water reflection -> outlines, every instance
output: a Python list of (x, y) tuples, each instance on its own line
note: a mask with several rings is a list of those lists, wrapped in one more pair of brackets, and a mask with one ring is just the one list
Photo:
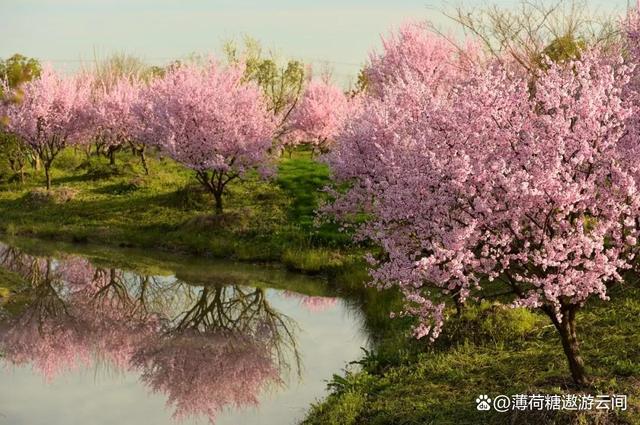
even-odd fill
[[(17, 366), (30, 365), (49, 382), (64, 373), (99, 364), (124, 372), (135, 372), (150, 391), (163, 394), (178, 420), (193, 416), (204, 417), (213, 422), (222, 411), (231, 408), (239, 409), (258, 404), (260, 395), (283, 384), (283, 375), (300, 372), (300, 357), (296, 339), (297, 325), (271, 304), (264, 289), (236, 284), (226, 285), (194, 286), (178, 278), (148, 275), (93, 264), (85, 258), (74, 256), (58, 258), (32, 256), (14, 247), (0, 244), (0, 266), (21, 275), (28, 283), (25, 289), (1, 310), (0, 349), (5, 362)], [(322, 311), (336, 305), (336, 298), (306, 296), (285, 290), (284, 295), (297, 300), (311, 311)]]
[(287, 297), (299, 300), (300, 304), (308, 310), (312, 312), (319, 312), (327, 310), (333, 308), (337, 303), (338, 299), (333, 297), (310, 296), (288, 291), (284, 291), (283, 294)]

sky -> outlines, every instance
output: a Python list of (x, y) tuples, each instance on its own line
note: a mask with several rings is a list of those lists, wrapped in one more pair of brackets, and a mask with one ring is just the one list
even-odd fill
[[(151, 64), (160, 65), (192, 54), (219, 55), (222, 42), (247, 34), (259, 40), (265, 48), (273, 50), (282, 58), (292, 57), (313, 65), (316, 70), (331, 68), (335, 79), (346, 86), (352, 81), (371, 50), (380, 47), (380, 36), (408, 21), (430, 20), (446, 30), (454, 26), (439, 12), (453, 3), (440, 0), (159, 0), (0, 0), (0, 58), (18, 53), (52, 63), (58, 69), (72, 72), (95, 59), (122, 52), (140, 57)], [(600, 13), (623, 13), (628, 0), (588, 0), (589, 5)], [(467, 0), (461, 3), (471, 8), (487, 4), (477, 0)], [(489, 3), (505, 6), (513, 5), (515, 0), (494, 0)]]

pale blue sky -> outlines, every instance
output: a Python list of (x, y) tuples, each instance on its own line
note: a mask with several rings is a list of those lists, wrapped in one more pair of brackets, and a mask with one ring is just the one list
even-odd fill
[[(150, 63), (159, 64), (194, 53), (216, 55), (223, 40), (246, 33), (255, 37), (284, 56), (291, 56), (312, 63), (317, 70), (326, 60), (334, 70), (335, 79), (345, 83), (355, 74), (371, 50), (379, 45), (380, 34), (408, 20), (432, 20), (444, 25), (448, 24), (437, 10), (442, 9), (444, 2), (440, 0), (214, 0), (0, 0), (0, 58), (17, 52), (51, 62), (59, 69), (76, 70), (82, 61), (90, 61), (96, 52), (102, 57), (114, 52), (125, 52), (140, 56)], [(589, 0), (590, 5), (601, 10), (622, 12), (628, 0)], [(513, 0), (495, 0), (490, 3), (504, 5), (512, 4)], [(475, 6), (482, 3), (477, 0), (466, 0), (464, 4)]]

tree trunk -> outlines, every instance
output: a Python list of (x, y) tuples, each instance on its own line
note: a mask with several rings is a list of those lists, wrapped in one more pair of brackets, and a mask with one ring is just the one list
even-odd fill
[(554, 325), (559, 332), (564, 352), (567, 358), (570, 371), (575, 384), (581, 387), (589, 386), (590, 381), (585, 370), (584, 361), (580, 353), (579, 341), (576, 334), (575, 313), (578, 307), (574, 306), (569, 306), (561, 310), (563, 315), (560, 322), (555, 316), (555, 312), (551, 311), (547, 311)]
[(465, 305), (461, 298), (459, 290), (458, 292), (454, 292), (452, 295), (456, 309), (456, 317), (461, 317), (465, 307)]
[(46, 186), (47, 190), (50, 190), (51, 188), (51, 183), (50, 168), (50, 164), (48, 164), (45, 160), (44, 165), (44, 167), (46, 179)]
[(222, 192), (220, 191), (216, 191), (212, 194), (214, 194), (215, 204), (215, 211), (216, 215), (222, 214), (223, 212)]
[(116, 165), (115, 158), (115, 150), (111, 149), (109, 149), (108, 155), (109, 157), (111, 167)]
[(145, 149), (143, 146), (139, 151), (139, 153), (141, 161), (145, 174), (145, 175), (149, 175), (149, 172), (146, 160)]

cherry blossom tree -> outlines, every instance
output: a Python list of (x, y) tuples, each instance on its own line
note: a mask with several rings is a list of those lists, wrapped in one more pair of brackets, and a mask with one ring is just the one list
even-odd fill
[(90, 112), (91, 78), (86, 75), (64, 78), (55, 73), (51, 68), (45, 66), (39, 78), (22, 84), (19, 88), (22, 94), (20, 102), (9, 104), (5, 109), (8, 131), (20, 137), (24, 143), (36, 153), (40, 159), (45, 170), (47, 190), (51, 188), (51, 165), (59, 153), (68, 145), (86, 141), (91, 135), (93, 124)]
[(383, 95), (385, 86), (412, 80), (418, 80), (430, 85), (441, 92), (446, 92), (451, 85), (459, 81), (474, 65), (482, 61), (483, 54), (478, 44), (470, 40), (458, 48), (450, 39), (432, 32), (426, 23), (409, 23), (400, 27), (397, 31), (382, 39), (382, 52), (371, 52), (368, 65), (364, 69), (365, 86), (369, 94), (375, 96)]
[(358, 228), (358, 236), (378, 243), (386, 254), (380, 259), (371, 258), (373, 283), (383, 288), (398, 286), (407, 302), (403, 313), (417, 317), (415, 336), (437, 338), (447, 313), (446, 304), (452, 295), (460, 304), (493, 294), (495, 285), (513, 294), (512, 305), (540, 309), (549, 317), (559, 333), (574, 381), (581, 386), (589, 381), (579, 349), (576, 327), (576, 313), (592, 296), (607, 300), (607, 288), (622, 280), (622, 273), (634, 266), (640, 217), (640, 196), (637, 190), (639, 166), (627, 148), (625, 126), (637, 109), (622, 96), (631, 74), (626, 66), (595, 51), (585, 51), (580, 60), (557, 64), (553, 63), (533, 82), (497, 66), (475, 71), (468, 80), (454, 85), (449, 97), (434, 97), (428, 87), (413, 79), (387, 88), (385, 101), (372, 101), (346, 129), (330, 159), (338, 181), (351, 181), (353, 189), (334, 204), (334, 210), (341, 218), (365, 209), (372, 219)]
[(272, 115), (268, 111), (260, 90), (254, 83), (243, 81), (243, 68), (236, 66), (222, 68), (212, 62), (204, 68), (193, 65), (178, 66), (168, 71), (165, 76), (152, 81), (144, 94), (144, 99), (138, 110), (139, 118), (150, 122), (150, 129), (146, 132), (145, 139), (148, 143), (155, 143), (170, 157), (195, 171), (198, 181), (214, 196), (217, 214), (223, 211), (222, 195), (228, 183), (243, 176), (247, 171), (258, 168), (263, 173), (269, 172), (267, 164), (275, 126)]
[(310, 144), (314, 149), (324, 153), (329, 150), (344, 122), (348, 115), (349, 102), (346, 95), (337, 87), (325, 81), (312, 81), (308, 85), (301, 99), (292, 112), (289, 118), (288, 132), (285, 136), (285, 145), (294, 145), (306, 142)]
[(145, 155), (146, 145), (138, 140), (138, 136), (143, 135), (144, 125), (139, 115), (135, 113), (136, 106), (140, 99), (140, 93), (144, 82), (130, 76), (125, 76), (112, 81), (110, 85), (103, 85), (99, 87), (98, 94), (94, 104), (95, 121), (97, 133), (97, 139), (112, 163), (115, 164), (115, 153), (127, 145), (131, 147), (132, 151), (139, 156), (146, 175), (149, 174)]

